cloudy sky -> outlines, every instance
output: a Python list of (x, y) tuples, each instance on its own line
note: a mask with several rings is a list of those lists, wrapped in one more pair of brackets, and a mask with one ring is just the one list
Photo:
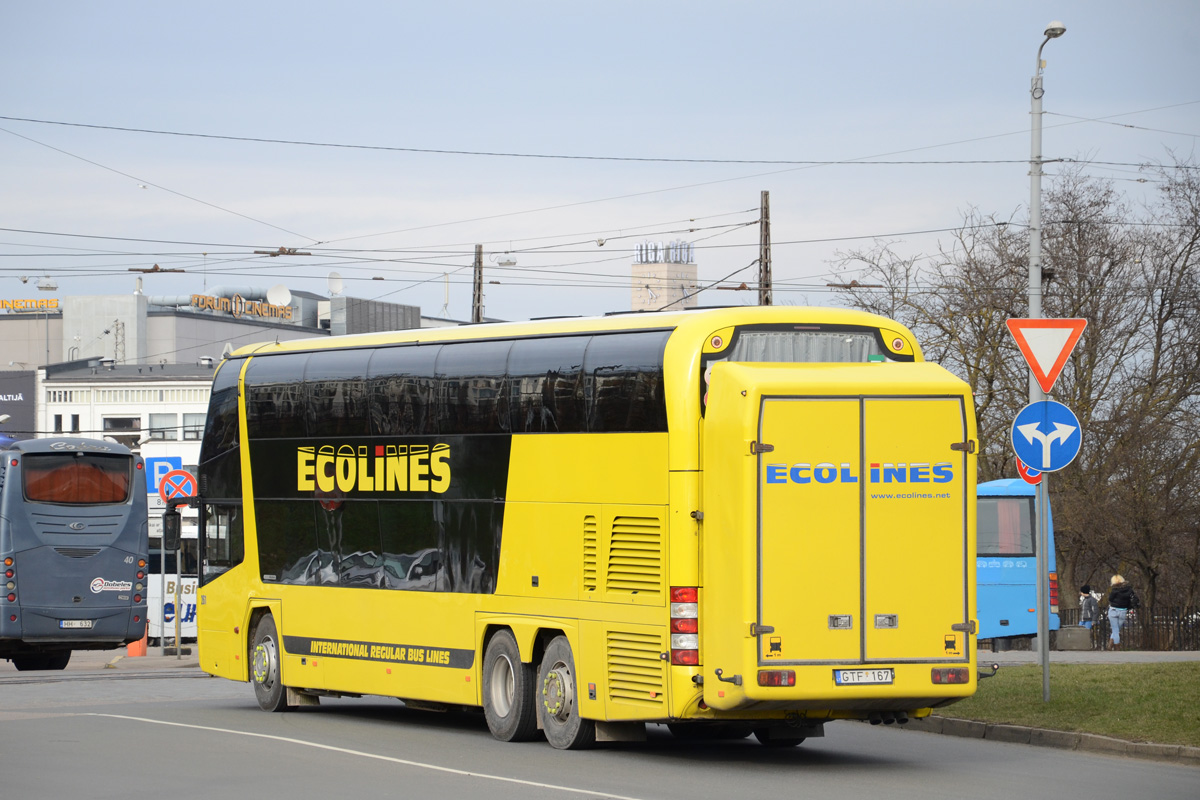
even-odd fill
[[(1152, 190), (1137, 165), (1195, 156), (1200, 128), (1200, 4), (1192, 0), (1012, 2), (586, 2), (235, 2), (178, 3), (6, 0), (0, 17), (0, 297), (32, 297), (37, 279), (53, 278), (62, 294), (132, 293), (138, 268), (183, 269), (143, 278), (147, 294), (193, 293), (217, 286), (286, 286), (325, 293), (330, 271), (343, 275), (347, 294), (419, 305), (426, 315), (468, 318), (474, 244), (485, 247), (487, 316), (507, 319), (628, 309), (633, 248), (642, 241), (693, 240), (702, 285), (754, 283), (760, 191), (770, 191), (774, 273), (779, 303), (827, 304), (836, 254), (881, 238), (910, 253), (932, 253), (971, 208), (1021, 220), (1029, 203), (1030, 81), (1047, 22), (1062, 19), (1068, 33), (1046, 45), (1044, 156), (1085, 161), (1084, 173), (1109, 178), (1132, 195)], [(753, 293), (710, 289), (700, 304), (752, 303)], [(253, 252), (291, 247), (311, 255), (271, 258)]]

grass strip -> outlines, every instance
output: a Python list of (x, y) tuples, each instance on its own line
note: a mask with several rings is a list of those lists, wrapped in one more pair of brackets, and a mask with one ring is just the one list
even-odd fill
[(1042, 672), (1039, 665), (1002, 667), (995, 677), (980, 681), (977, 693), (972, 698), (934, 711), (941, 716), (1064, 731), (1092, 733), (1133, 741), (1200, 746), (1200, 704), (1196, 697), (1200, 684), (1200, 662), (1129, 664), (1050, 664), (1050, 702), (1042, 702)]

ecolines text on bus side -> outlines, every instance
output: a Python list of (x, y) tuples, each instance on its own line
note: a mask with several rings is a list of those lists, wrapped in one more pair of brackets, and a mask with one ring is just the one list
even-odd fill
[[(823, 462), (814, 465), (810, 463), (798, 463), (790, 466), (785, 464), (767, 465), (767, 484), (852, 483), (856, 483), (860, 480), (848, 462), (837, 463)], [(933, 464), (927, 463), (871, 463), (869, 471), (869, 482), (873, 484), (890, 483), (922, 484), (927, 483), (948, 483), (954, 480), (953, 465), (948, 462)]]
[(441, 443), (432, 445), (341, 445), (336, 448), (332, 445), (297, 447), (297, 489), (301, 491), (342, 492), (432, 492), (440, 494), (450, 489), (450, 444)]

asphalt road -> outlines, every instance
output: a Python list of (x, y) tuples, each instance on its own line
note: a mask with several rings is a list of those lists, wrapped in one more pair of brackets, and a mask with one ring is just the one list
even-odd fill
[(248, 685), (202, 676), (190, 660), (148, 658), (104, 668), (105, 660), (92, 656), (59, 673), (22, 673), (0, 668), (0, 796), (5, 799), (86, 797), (90, 799), (139, 797), (204, 798), (242, 796), (258, 800), (316, 798), (487, 798), (491, 800), (530, 800), (599, 797), (663, 800), (782, 798), (1011, 798), (1015, 795), (1067, 799), (1109, 797), (1200, 798), (1200, 768), (913, 732), (846, 722), (827, 725), (827, 736), (788, 750), (766, 749), (750, 740), (710, 744), (677, 741), (660, 726), (650, 726), (648, 742), (580, 752), (557, 752), (544, 743), (506, 744), (492, 739), (480, 714), (440, 714), (406, 709), (400, 701), (378, 698), (323, 700), (321, 706), (276, 715), (259, 712)]

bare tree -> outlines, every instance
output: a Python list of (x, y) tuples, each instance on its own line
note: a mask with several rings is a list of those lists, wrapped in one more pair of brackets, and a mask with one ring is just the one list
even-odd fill
[[(1070, 171), (1054, 180), (1045, 197), (1043, 304), (1046, 317), (1085, 317), (1090, 323), (1054, 388), (1054, 398), (1070, 406), (1081, 420), (1085, 443), (1075, 463), (1050, 478), (1060, 579), (1067, 586), (1105, 581), (1108, 575), (1121, 570), (1142, 587), (1148, 603), (1194, 604), (1200, 597), (1200, 358), (1200, 179), (1195, 165), (1177, 162), (1154, 173), (1162, 188), (1154, 202), (1135, 211), (1110, 183)], [(980, 439), (979, 480), (1016, 476), (1009, 440), (1011, 421), (1027, 400), (1028, 370), (1008, 333), (1004, 320), (1027, 316), (1028, 233), (1025, 226), (971, 210), (955, 235), (932, 256), (903, 256), (896, 241), (839, 254), (838, 268), (845, 280), (858, 279), (841, 292), (845, 303), (895, 319), (913, 329), (928, 359), (943, 364), (974, 387)]]

